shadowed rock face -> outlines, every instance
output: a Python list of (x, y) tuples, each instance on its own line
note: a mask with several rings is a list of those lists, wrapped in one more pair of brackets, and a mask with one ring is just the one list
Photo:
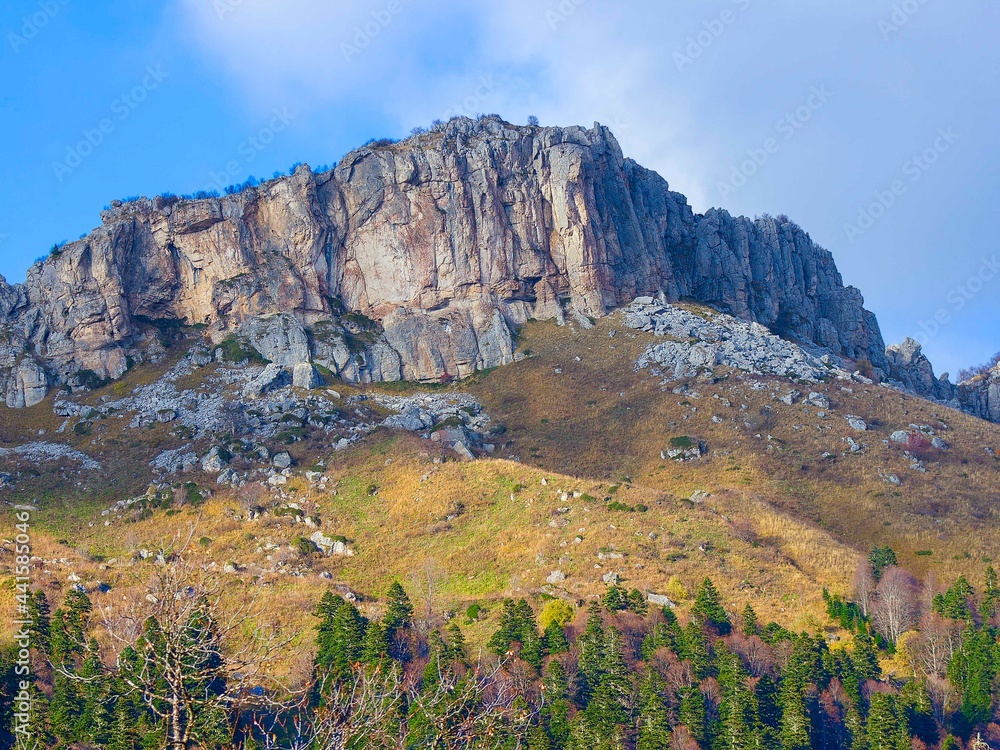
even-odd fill
[(831, 256), (789, 220), (736, 218), (718, 209), (699, 216), (656, 174), (625, 158), (609, 129), (515, 127), (493, 117), (475, 121), (463, 118), (401, 143), (352, 151), (333, 171), (315, 175), (307, 169), (224, 198), (199, 200), (144, 199), (104, 211), (102, 227), (31, 268), (24, 284), (11, 287), (0, 278), (0, 394), (16, 406), (53, 384), (121, 376), (130, 362), (143, 358), (143, 335), (150, 324), (174, 321), (203, 325), (215, 343), (236, 332), (267, 350), (265, 356), (288, 367), (310, 358), (352, 381), (459, 377), (513, 360), (512, 330), (530, 318), (587, 321), (645, 294), (696, 300), (855, 360), (865, 359), (881, 370), (887, 365), (879, 327), (856, 289), (844, 286)]

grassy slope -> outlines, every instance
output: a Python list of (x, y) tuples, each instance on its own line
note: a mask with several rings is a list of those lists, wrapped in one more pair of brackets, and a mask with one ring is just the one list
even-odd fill
[[(286, 547), (297, 536), (312, 532), (288, 518), (250, 519), (231, 492), (220, 492), (199, 509), (157, 510), (151, 519), (106, 523), (99, 510), (122, 498), (143, 491), (144, 464), (157, 450), (181, 444), (168, 427), (118, 433), (113, 420), (98, 422), (92, 435), (51, 437), (61, 420), (51, 414), (51, 403), (14, 413), (3, 409), (2, 439), (10, 443), (36, 439), (38, 429), (53, 439), (64, 440), (104, 461), (104, 470), (65, 481), (56, 465), (42, 464), (37, 477), (25, 477), (6, 500), (23, 502), (37, 499), (35, 552), (46, 561), (38, 573), (55, 598), (72, 570), (85, 581), (101, 580), (114, 586), (110, 594), (94, 594), (105, 605), (139, 591), (153, 571), (152, 563), (137, 561), (136, 551), (170, 546), (175, 537), (207, 538), (191, 554), (212, 572), (235, 559), (241, 572), (223, 577), (234, 597), (254, 591), (285, 628), (308, 629), (311, 604), (331, 582), (317, 575), (326, 572), (369, 598), (363, 608), (379, 610), (375, 600), (393, 578), (408, 585), (420, 609), (431, 582), (433, 606), (461, 612), (473, 601), (493, 610), (503, 595), (563, 595), (576, 602), (598, 595), (605, 589), (600, 576), (615, 569), (628, 585), (659, 593), (675, 578), (690, 590), (707, 574), (716, 580), (734, 611), (750, 601), (766, 619), (816, 630), (825, 623), (819, 593), (823, 585), (844, 593), (860, 549), (890, 543), (910, 569), (949, 580), (962, 571), (978, 582), (983, 560), (1000, 553), (996, 514), (1000, 464), (983, 450), (984, 445), (1000, 448), (1000, 427), (879, 387), (853, 386), (852, 394), (835, 383), (820, 386), (831, 397), (831, 413), (821, 421), (814, 408), (784, 405), (773, 398), (790, 385), (779, 381), (730, 376), (690, 386), (701, 397), (674, 394), (648, 373), (634, 373), (631, 363), (653, 337), (624, 330), (613, 315), (591, 330), (530, 323), (522, 333), (521, 348), (532, 356), (454, 387), (472, 391), (508, 430), (496, 458), (465, 463), (414, 436), (379, 432), (349, 452), (333, 455), (317, 438), (293, 445), (300, 466), (328, 458), (326, 492), (297, 477), (285, 490), (317, 511), (326, 533), (344, 534), (357, 554), (349, 558), (300, 557)], [(943, 420), (951, 450), (930, 452), (927, 475), (910, 470), (900, 450), (881, 443), (895, 429)], [(671, 438), (683, 434), (708, 442), (711, 455), (696, 462), (678, 463), (659, 458)], [(119, 393), (156, 377), (168, 365), (138, 369), (117, 387)], [(843, 416), (857, 413), (876, 425), (866, 433), (851, 432)], [(647, 505), (646, 513), (606, 509), (602, 498)], [(847, 435), (869, 445), (866, 454), (842, 456)], [(481, 643), (493, 626), (490, 621), (469, 626), (472, 641)], [(558, 568), (568, 576), (557, 588), (544, 582)], [(882, 481), (879, 470), (902, 477), (899, 488)], [(695, 489), (713, 495), (701, 504), (686, 500)], [(749, 524), (759, 541), (749, 544), (745, 530)], [(114, 461), (115, 452), (127, 452), (127, 460)], [(9, 568), (9, 550), (3, 552), (3, 566)]]

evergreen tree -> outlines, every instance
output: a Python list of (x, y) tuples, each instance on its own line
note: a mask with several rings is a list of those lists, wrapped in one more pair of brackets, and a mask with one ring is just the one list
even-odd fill
[(447, 637), (444, 652), (444, 656), (447, 660), (459, 663), (465, 665), (468, 663), (468, 656), (464, 636), (460, 628), (457, 623), (451, 622), (447, 628)]
[(662, 695), (663, 687), (661, 680), (653, 669), (647, 669), (640, 687), (640, 710), (638, 720), (638, 732), (636, 740), (636, 750), (669, 750), (670, 746), (671, 728), (669, 718)]
[(962, 647), (954, 655), (948, 667), (948, 676), (961, 695), (961, 713), (970, 728), (974, 725), (988, 721), (992, 715), (992, 684), (997, 672), (994, 640), (989, 633), (970, 626), (963, 633)]
[(389, 645), (386, 631), (380, 622), (374, 621), (369, 623), (365, 631), (361, 660), (366, 664), (374, 666), (389, 658)]
[(711, 668), (711, 659), (708, 641), (702, 629), (692, 620), (683, 628), (680, 644), (681, 657), (691, 664), (692, 673), (696, 679), (701, 680), (709, 675)]
[(883, 572), (887, 568), (898, 564), (897, 556), (891, 547), (885, 546), (886, 547), (874, 548), (869, 555), (869, 562), (871, 566), (873, 577), (877, 584), (880, 580)]
[(710, 578), (706, 577), (698, 591), (691, 613), (703, 623), (711, 625), (723, 635), (730, 633), (731, 624), (724, 608), (721, 603), (719, 594)]
[(760, 635), (761, 630), (758, 618), (756, 613), (750, 604), (747, 604), (742, 613), (742, 628), (744, 633), (748, 635)]
[(804, 683), (792, 678), (786, 677), (779, 694), (780, 698), (781, 716), (779, 728), (779, 736), (783, 750), (810, 750), (811, 746), (810, 735), (810, 723), (803, 694)]
[(33, 644), (38, 650), (45, 654), (49, 654), (51, 647), (51, 618), (50, 609), (45, 593), (38, 589), (28, 600), (28, 619), (32, 620), (33, 624), (32, 628)]
[(895, 747), (900, 720), (897, 715), (894, 698), (889, 693), (877, 692), (871, 695), (868, 715), (865, 727), (868, 745), (873, 750), (877, 748), (889, 750)]
[(871, 635), (866, 631), (861, 631), (854, 638), (854, 650), (852, 659), (854, 670), (861, 679), (871, 679), (876, 680), (881, 677), (881, 668), (879, 662), (877, 649)]
[(585, 630), (578, 640), (579, 649), (577, 683), (576, 690), (578, 700), (581, 704), (586, 705), (600, 681), (603, 668), (603, 653), (605, 633), (599, 607), (595, 605), (590, 608), (590, 613)]
[(383, 625), (390, 640), (396, 635), (397, 631), (412, 627), (413, 606), (401, 585), (397, 582), (392, 583), (387, 593), (387, 609), (383, 621)]
[(570, 725), (569, 716), (571, 705), (569, 698), (569, 685), (564, 666), (559, 660), (554, 659), (548, 664), (543, 682), (543, 705), (540, 713), (551, 743), (552, 750), (563, 750), (568, 742), (570, 733)]
[(678, 715), (679, 722), (684, 725), (698, 744), (703, 747), (707, 746), (708, 738), (708, 718), (704, 695), (696, 688), (692, 687), (684, 690), (682, 694)]
[(546, 652), (550, 655), (554, 655), (567, 652), (569, 651), (569, 644), (564, 631), (557, 623), (553, 622), (548, 625), (543, 635), (543, 645)]

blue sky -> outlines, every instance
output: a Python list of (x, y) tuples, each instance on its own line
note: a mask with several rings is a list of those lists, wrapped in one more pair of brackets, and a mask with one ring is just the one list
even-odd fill
[(861, 288), (888, 342), (919, 336), (939, 372), (984, 360), (1000, 347), (1000, 250), (994, 229), (998, 201), (1000, 85), (999, 4), (991, 0), (650, 0), (514, 0), (484, 4), (443, 0), (133, 0), (129, 3), (74, 0), (0, 0), (0, 273), (14, 283), (54, 242), (77, 238), (98, 224), (100, 209), (115, 197), (199, 190), (287, 169), (293, 162), (331, 163), (372, 136), (404, 136), (412, 127), (455, 114), (495, 112), (516, 123), (536, 114), (544, 124), (608, 124), (629, 156), (658, 171), (700, 211), (716, 205), (747, 215), (787, 213), (833, 253), (847, 282)]

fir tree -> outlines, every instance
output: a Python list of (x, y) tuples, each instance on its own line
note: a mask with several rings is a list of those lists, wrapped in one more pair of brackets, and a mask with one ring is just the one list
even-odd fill
[(387, 593), (387, 609), (383, 621), (383, 625), (390, 640), (394, 637), (398, 630), (410, 628), (412, 626), (413, 606), (403, 588), (398, 582), (394, 582), (390, 587)]
[(721, 603), (719, 594), (710, 578), (705, 578), (697, 594), (691, 613), (702, 622), (711, 625), (723, 635), (730, 633), (731, 624)]

